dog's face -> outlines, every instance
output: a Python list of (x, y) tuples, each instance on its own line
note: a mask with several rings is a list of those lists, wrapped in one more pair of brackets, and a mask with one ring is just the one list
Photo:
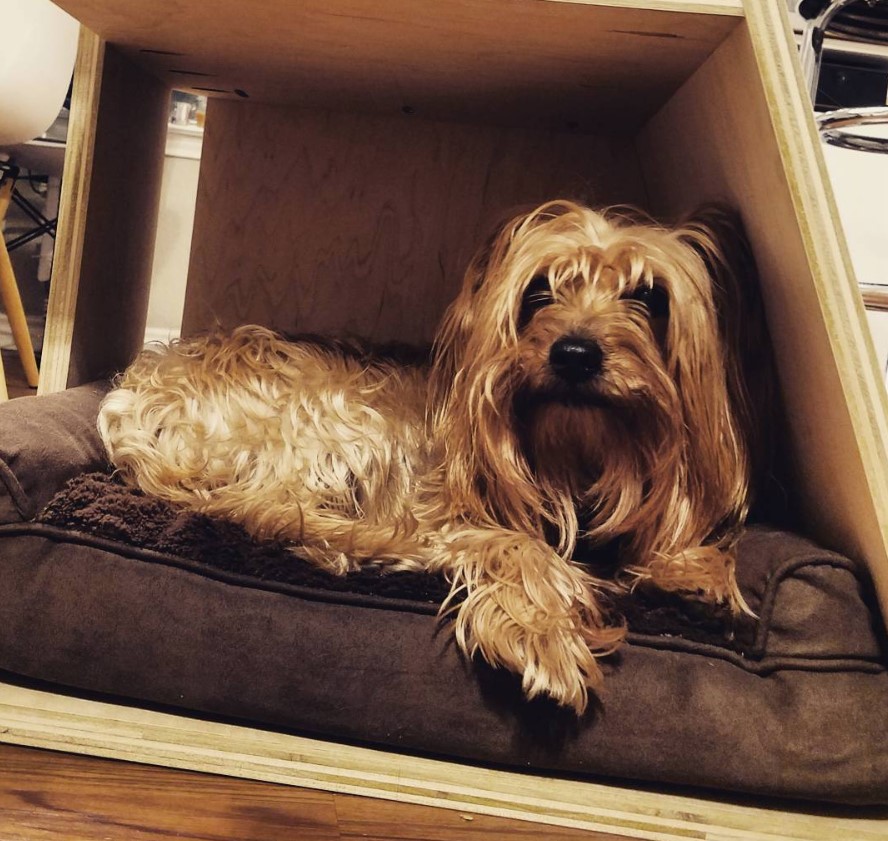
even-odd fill
[(490, 265), (485, 279), (490, 285), (517, 286), (520, 293), (511, 305), (514, 330), (509, 336), (513, 357), (507, 365), (514, 390), (513, 406), (525, 453), (538, 477), (569, 486), (574, 495), (581, 495), (605, 473), (628, 469), (624, 464), (653, 459), (676, 439), (676, 421), (682, 414), (675, 374), (677, 360), (671, 350), (677, 347), (692, 312), (701, 323), (694, 330), (712, 332), (711, 300), (671, 252), (679, 251), (685, 260), (695, 255), (668, 236), (646, 229), (622, 229), (589, 212), (557, 216), (514, 236), (496, 272)]
[[(558, 201), (508, 223), (474, 263), (440, 333), (433, 386), (450, 442), (451, 473), (458, 483), (461, 470), (488, 477), (482, 492), (502, 516), (512, 517), (523, 505), (537, 506), (564, 531), (573, 526), (566, 499), (592, 511), (592, 532), (604, 537), (655, 528), (659, 533), (686, 530), (688, 520), (700, 520), (697, 530), (711, 528), (746, 499), (746, 453), (732, 398), (714, 290), (713, 266), (721, 261), (715, 235), (703, 225), (673, 230), (604, 214), (570, 203)], [(516, 493), (518, 485), (531, 485), (537, 492)], [(527, 528), (526, 513), (516, 522)]]

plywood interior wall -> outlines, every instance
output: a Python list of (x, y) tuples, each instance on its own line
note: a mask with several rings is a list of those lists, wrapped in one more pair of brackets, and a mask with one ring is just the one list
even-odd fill
[[(758, 68), (752, 37), (764, 38), (764, 28), (752, 32), (744, 22), (640, 134), (639, 150), (654, 211), (676, 215), (705, 200), (726, 200), (741, 210), (759, 267), (788, 419), (797, 475), (789, 491), (803, 512), (801, 526), (822, 543), (868, 562), (888, 610), (888, 564), (878, 500), (885, 498), (884, 438), (871, 401), (885, 400), (880, 386), (865, 382), (879, 377), (868, 355), (869, 337), (830, 195), (817, 138), (809, 135), (808, 102), (789, 98), (801, 88), (795, 84), (793, 56), (771, 56), (770, 63)], [(782, 84), (786, 94), (776, 122), (769, 111), (767, 98)], [(763, 27), (755, 18), (749, 24)]]
[(534, 0), (307, 0), (216, 0), (212, 2), (89, 0), (56, 0), (58, 4), (170, 85), (236, 98), (238, 90), (252, 101), (302, 107), (395, 113), (406, 104), (428, 118), (556, 128), (573, 121), (586, 129), (617, 121), (639, 125), (691, 74), (739, 20), (741, 0), (585, 0), (561, 2)]
[(169, 100), (168, 87), (84, 28), (81, 37), (72, 98), (71, 121), (59, 215), (56, 258), (54, 262), (40, 380), (40, 393), (49, 393), (106, 376), (123, 368), (141, 347), (145, 323)]
[(644, 203), (644, 191), (631, 138), (429, 121), (405, 115), (385, 116), (211, 101), (207, 117), (183, 326), (186, 334), (214, 326), (256, 322), (284, 331), (357, 334), (379, 341), (428, 342), (447, 303), (453, 298), (471, 255), (509, 211), (560, 196), (583, 198), (595, 203)]

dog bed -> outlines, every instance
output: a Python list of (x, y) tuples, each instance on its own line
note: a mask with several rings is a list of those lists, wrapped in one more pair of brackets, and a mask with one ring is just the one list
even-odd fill
[(613, 605), (629, 622), (629, 642), (605, 663), (606, 687), (582, 720), (545, 700), (523, 701), (516, 677), (463, 659), (436, 613), (447, 584), (434, 576), (366, 571), (343, 578), (330, 577), (301, 562), (280, 545), (254, 543), (236, 526), (183, 512), (124, 487), (109, 475), (94, 426), (104, 386), (98, 383), (51, 396), (13, 401), (0, 407), (0, 665), (11, 680), (35, 680), (64, 688), (347, 741), (538, 771), (688, 785), (758, 794), (865, 804), (888, 804), (888, 677), (884, 631), (865, 576), (853, 562), (793, 534), (762, 526), (749, 528), (740, 545), (740, 585), (759, 618), (735, 623), (718, 612), (652, 592)]

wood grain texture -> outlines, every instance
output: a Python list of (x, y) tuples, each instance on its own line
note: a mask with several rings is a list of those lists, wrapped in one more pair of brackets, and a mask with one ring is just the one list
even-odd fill
[(691, 14), (730, 15), (743, 16), (743, 0), (547, 0), (547, 2), (562, 2), (583, 5), (607, 5), (615, 8), (626, 9), (635, 9), (651, 11), (665, 11)]
[(0, 746), (0, 822), (4, 841), (39, 841), (55, 837), (71, 841), (152, 841), (171, 838), (223, 841), (266, 841), (362, 839), (385, 841), (497, 841), (546, 838), (555, 840), (616, 841), (618, 836), (557, 827), (542, 828), (532, 823), (270, 784), (4, 745)]
[(659, 212), (678, 213), (704, 200), (725, 199), (742, 211), (759, 266), (795, 454), (796, 478), (791, 491), (802, 507), (806, 529), (823, 544), (868, 563), (880, 591), (883, 608), (888, 612), (888, 462), (886, 455), (886, 401), (859, 292), (850, 265), (808, 101), (798, 74), (797, 61), (782, 7), (751, 2), (748, 22), (738, 29), (641, 133), (639, 147), (653, 204)]
[(110, 47), (106, 51), (96, 133), (92, 176), (89, 188), (89, 213), (84, 232), (83, 255), (74, 329), (72, 336), (70, 366), (66, 386), (71, 387), (114, 372), (129, 363), (143, 343), (169, 105), (169, 89)]
[(67, 384), (83, 253), (85, 230), (89, 206), (89, 185), (92, 177), (93, 157), (105, 48), (101, 39), (88, 29), (81, 27), (73, 80), (69, 124), (59, 208), (52, 274), (41, 365), (39, 393), (50, 393), (64, 389)]
[(2, 356), (0, 356), (0, 402), (4, 402), (9, 399), (9, 393), (7, 385), (7, 377)]
[(5, 746), (0, 749), (0, 818), (3, 841), (26, 841), (49, 838), (119, 841), (143, 841), (166, 838), (260, 841), (290, 838), (309, 838), (324, 841), (340, 838), (332, 795), (301, 790), (289, 798), (282, 795), (281, 787), (228, 780), (224, 778)]
[(614, 119), (637, 125), (673, 92), (738, 22), (737, 2), (644, 2), (621, 0), (582, 3), (529, 0), (349, 0), (302, 0), (298, 4), (267, 0), (184, 3), (179, 0), (144, 0), (122, 4), (114, 0), (61, 0), (58, 4), (172, 86), (211, 89), (210, 94), (238, 98), (232, 91), (243, 91), (254, 101), (327, 109), (396, 113), (407, 104), (426, 117), (553, 128), (575, 122), (588, 131)]
[(59, 217), (59, 265), (54, 269), (47, 319), (47, 382), (41, 387), (43, 393), (74, 386), (114, 372), (128, 363), (143, 342), (170, 91), (165, 86), (93, 36), (85, 35), (81, 43), (84, 56), (74, 71), (80, 75), (72, 100), (71, 142), (66, 159)]
[(470, 257), (508, 210), (563, 195), (587, 197), (595, 202), (642, 202), (644, 194), (632, 143), (624, 137), (603, 138), (573, 134), (444, 123), (416, 119), (327, 112), (213, 101), (208, 108), (183, 325), (186, 335), (213, 326), (255, 322), (286, 331), (357, 334), (376, 339), (419, 343), (429, 341), (447, 304), (454, 297)]
[(780, 810), (765, 803), (753, 806), (695, 796), (649, 792), (622, 786), (502, 771), (375, 750), (77, 698), (0, 682), (0, 741), (9, 743), (214, 773), (462, 811), (655, 841), (827, 841), (884, 841), (888, 836), (886, 814), (857, 815), (853, 810), (831, 814), (826, 810)]

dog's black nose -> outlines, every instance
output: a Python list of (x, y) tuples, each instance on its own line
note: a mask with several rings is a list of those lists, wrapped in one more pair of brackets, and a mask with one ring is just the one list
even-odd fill
[(603, 352), (599, 344), (594, 340), (577, 337), (565, 337), (557, 341), (551, 346), (549, 356), (549, 363), (553, 371), (562, 379), (571, 383), (579, 383), (591, 379), (601, 372), (603, 360)]

